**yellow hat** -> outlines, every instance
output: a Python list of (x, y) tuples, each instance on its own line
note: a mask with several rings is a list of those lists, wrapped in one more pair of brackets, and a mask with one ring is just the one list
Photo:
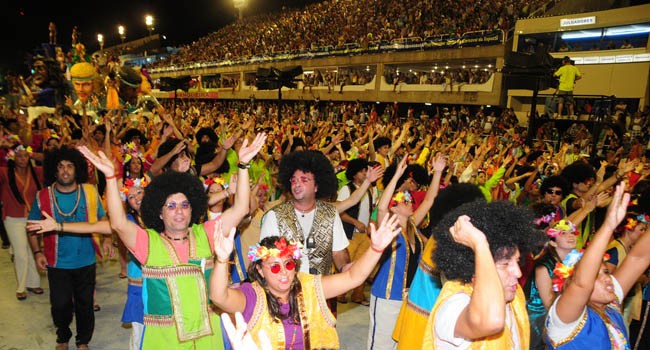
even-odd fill
[(73, 65), (70, 70), (71, 78), (72, 80), (83, 81), (93, 80), (96, 76), (96, 72), (95, 68), (91, 63), (85, 62), (81, 62)]

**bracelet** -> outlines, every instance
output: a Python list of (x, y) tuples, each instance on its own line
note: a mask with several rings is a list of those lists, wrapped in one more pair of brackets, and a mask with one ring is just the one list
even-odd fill
[(118, 177), (117, 174), (114, 174), (114, 175), (106, 177), (105, 176), (105, 180), (109, 180), (114, 179)]
[(239, 169), (249, 169), (251, 167), (250, 163), (243, 163), (239, 162), (237, 166), (238, 166)]
[(228, 187), (227, 186), (224, 190), (226, 193), (228, 198), (229, 197), (231, 196), (231, 193)]
[(384, 252), (383, 248), (382, 250), (380, 250), (375, 248), (374, 246), (370, 245), (370, 248), (375, 252), (380, 253), (380, 254)]
[(43, 252), (42, 250), (38, 250), (33, 252), (33, 256), (35, 256), (40, 253), (44, 253)]
[(215, 261), (220, 264), (234, 264), (231, 261), (227, 260), (223, 261), (218, 258), (219, 257), (215, 255)]

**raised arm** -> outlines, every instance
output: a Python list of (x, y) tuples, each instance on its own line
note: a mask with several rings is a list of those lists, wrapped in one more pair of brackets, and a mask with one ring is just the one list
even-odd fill
[(560, 320), (565, 323), (571, 323), (578, 319), (583, 312), (588, 302), (594, 288), (595, 281), (600, 270), (603, 257), (612, 234), (620, 221), (624, 218), (629, 200), (629, 194), (624, 194), (624, 189), (625, 185), (622, 183), (617, 186), (611, 203), (607, 211), (606, 217), (604, 222), (594, 236), (580, 261), (576, 265), (572, 281), (562, 293), (557, 302), (556, 307), (557, 314)]
[(134, 251), (136, 246), (136, 237), (137, 225), (127, 219), (126, 215), (119, 192), (118, 185), (113, 162), (100, 150), (98, 155), (94, 154), (86, 146), (80, 146), (79, 150), (96, 168), (104, 173), (106, 180), (106, 198), (111, 227), (115, 230), (124, 244), (129, 250)]
[(642, 273), (647, 269), (650, 264), (650, 226), (641, 236), (633, 246), (631, 250), (623, 261), (620, 267), (618, 267), (614, 273), (614, 275), (622, 287), (623, 295), (627, 295), (628, 292), (636, 282)]
[(379, 260), (383, 251), (393, 240), (400, 231), (398, 227), (398, 219), (395, 215), (390, 218), (387, 214), (383, 219), (379, 228), (375, 229), (374, 224), (370, 223), (371, 242), (370, 246), (362, 256), (346, 271), (336, 274), (322, 276), (322, 288), (325, 298), (331, 298), (346, 292), (362, 284), (370, 274)]
[(383, 176), (384, 170), (383, 166), (377, 166), (375, 167), (368, 167), (367, 175), (366, 178), (360, 187), (357, 188), (349, 197), (342, 201), (338, 201), (333, 203), (336, 208), (338, 213), (342, 213), (360, 201), (363, 196), (373, 183)]
[(459, 315), (454, 329), (455, 336), (467, 339), (478, 339), (498, 333), (505, 327), (505, 296), (490, 248), (484, 233), (472, 225), (469, 216), (460, 216), (454, 225), (449, 230), (455, 241), (472, 249), (475, 257), (475, 272), (473, 284), (473, 291), (468, 305)]
[(249, 163), (260, 150), (264, 144), (266, 137), (266, 133), (258, 133), (250, 146), (247, 139), (244, 140), (238, 154), (239, 158), (238, 171), (238, 177), (237, 181), (234, 205), (230, 208), (223, 212), (220, 218), (224, 232), (229, 232), (232, 227), (236, 227), (249, 211), (249, 196), (250, 192), (248, 168), (250, 167)]
[(434, 172), (431, 182), (423, 200), (413, 214), (412, 218), (416, 226), (419, 225), (426, 216), (434, 201), (439, 191), (441, 177), (444, 169), (446, 165), (446, 161), (445, 157), (441, 153), (434, 159), (432, 159), (432, 163)]
[(210, 299), (223, 311), (228, 313), (243, 312), (246, 304), (246, 300), (244, 294), (239, 289), (229, 288), (229, 266), (230, 256), (234, 248), (235, 227), (231, 228), (226, 236), (223, 230), (222, 221), (217, 223), (214, 232), (214, 239), (215, 265), (212, 271), (210, 282)]
[(408, 157), (404, 157), (399, 163), (396, 168), (395, 173), (389, 183), (386, 185), (377, 205), (378, 211), (377, 221), (380, 222), (382, 221), (384, 216), (388, 214), (390, 209), (388, 207), (391, 200), (395, 191), (397, 182), (403, 174), (407, 166), (406, 162)]

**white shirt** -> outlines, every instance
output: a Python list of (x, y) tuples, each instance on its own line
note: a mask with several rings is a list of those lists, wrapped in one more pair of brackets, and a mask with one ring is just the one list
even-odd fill
[[(305, 214), (294, 209), (299, 223), (302, 229), (304, 238), (303, 245), (300, 271), (302, 272), (309, 273), (309, 267), (310, 267), (308, 255), (307, 241), (309, 233), (311, 230), (312, 224), (316, 210), (315, 209)], [(339, 215), (337, 214), (334, 219), (333, 228), (332, 251), (334, 252), (343, 250), (350, 244), (347, 238)], [(260, 236), (260, 240), (270, 236), (280, 236), (277, 219), (274, 211), (270, 210), (264, 215), (261, 227)]]
[[(369, 224), (370, 216), (370, 202), (369, 197), (367, 191), (361, 199), (359, 203), (359, 212), (356, 219), (363, 223), (367, 226)], [(339, 189), (337, 197), (337, 201), (342, 201), (350, 197), (351, 193), (350, 192), (350, 188), (345, 184), (341, 189)], [(354, 232), (357, 232), (357, 229), (355, 228)]]
[[(458, 319), (463, 310), (470, 304), (471, 296), (464, 293), (457, 293), (446, 300), (438, 309), (435, 317), (437, 322), (434, 323), (434, 340), (436, 349), (447, 350), (469, 349), (473, 341), (463, 338), (455, 337), (455, 327)], [(506, 303), (506, 313), (505, 326), (509, 328), (513, 338), (513, 349), (519, 350), (521, 348), (519, 341), (518, 330), (510, 303)]]

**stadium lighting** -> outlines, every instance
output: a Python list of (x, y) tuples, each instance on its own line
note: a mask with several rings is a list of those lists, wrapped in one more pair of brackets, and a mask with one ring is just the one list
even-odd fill
[(98, 42), (100, 45), (100, 51), (103, 51), (104, 42), (104, 38), (102, 34), (97, 34), (97, 38)]
[(118, 27), (118, 33), (120, 37), (122, 43), (123, 43), (126, 37), (125, 28), (124, 26), (120, 25)]
[(598, 38), (602, 36), (608, 37), (615, 36), (628, 35), (645, 34), (650, 33), (650, 26), (646, 25), (630, 25), (628, 26), (618, 27), (612, 28), (608, 28), (603, 31), (599, 29), (593, 30), (586, 30), (563, 33), (561, 36), (563, 40), (572, 39)]
[(151, 15), (146, 15), (145, 18), (145, 23), (150, 36), (151, 35), (152, 35), (153, 30), (155, 29), (154, 26), (154, 17)]
[(238, 10), (238, 18), (241, 20), (243, 17), (243, 11), (245, 7), (247, 7), (248, 0), (233, 0), (234, 7)]

